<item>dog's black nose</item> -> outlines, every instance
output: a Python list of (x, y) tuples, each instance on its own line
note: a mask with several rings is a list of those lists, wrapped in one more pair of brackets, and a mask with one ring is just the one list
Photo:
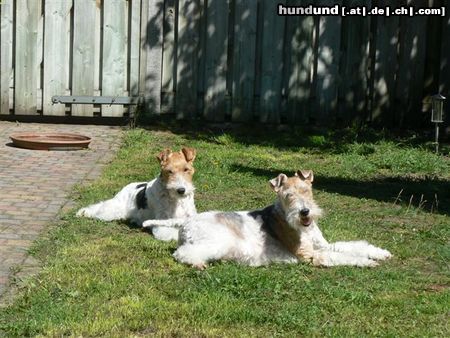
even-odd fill
[(184, 188), (178, 188), (177, 190), (178, 194), (183, 195), (185, 193), (186, 189)]
[(308, 208), (304, 208), (300, 210), (300, 215), (304, 217), (309, 215), (310, 210)]

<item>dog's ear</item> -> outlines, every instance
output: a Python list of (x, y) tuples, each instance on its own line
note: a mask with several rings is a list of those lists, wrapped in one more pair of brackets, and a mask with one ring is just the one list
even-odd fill
[(181, 151), (182, 151), (183, 155), (184, 155), (187, 162), (193, 162), (196, 156), (196, 150), (193, 148), (183, 147)]
[(301, 179), (305, 181), (310, 181), (308, 182), (312, 183), (314, 178), (312, 170), (297, 170), (297, 173), (296, 171), (295, 176), (297, 176)]
[(171, 149), (165, 149), (156, 157), (160, 164), (161, 165), (163, 165), (167, 161), (169, 157), (172, 152)]
[(270, 180), (269, 183), (271, 188), (276, 192), (278, 192), (284, 183), (288, 178), (285, 174), (281, 173), (275, 178)]

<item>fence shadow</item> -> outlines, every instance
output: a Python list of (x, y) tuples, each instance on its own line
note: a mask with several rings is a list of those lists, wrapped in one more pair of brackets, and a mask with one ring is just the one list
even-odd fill
[[(382, 202), (393, 203), (395, 202), (402, 205), (410, 205), (414, 207), (419, 207), (426, 211), (431, 211), (446, 215), (450, 215), (450, 181), (438, 180), (415, 180), (404, 178), (387, 178), (371, 179), (370, 181), (354, 180), (337, 177), (325, 176), (320, 176), (315, 179), (314, 187), (322, 191), (335, 193), (360, 198), (364, 198), (376, 200)], [(263, 177), (268, 180), (276, 176), (280, 173), (291, 174), (288, 170), (281, 170), (277, 171), (234, 164), (231, 169), (241, 172), (250, 173), (253, 175)]]

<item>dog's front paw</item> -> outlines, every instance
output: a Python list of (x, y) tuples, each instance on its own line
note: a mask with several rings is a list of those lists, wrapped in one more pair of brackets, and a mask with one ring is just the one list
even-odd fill
[(152, 229), (152, 233), (155, 238), (162, 241), (167, 241), (178, 240), (178, 229), (159, 226), (154, 226), (150, 229)]
[(154, 226), (154, 222), (153, 224), (152, 220), (146, 220), (148, 221), (144, 221), (142, 224), (142, 227), (147, 228), (152, 228)]
[(378, 259), (383, 260), (388, 259), (392, 257), (392, 255), (388, 250), (382, 249), (381, 250), (380, 255)]
[(86, 217), (87, 215), (86, 213), (87, 209), (85, 208), (81, 208), (81, 209), (77, 211), (76, 216), (77, 217)]
[(370, 253), (369, 258), (377, 260), (385, 260), (392, 257), (392, 254), (387, 250), (379, 248), (376, 248), (376, 250), (374, 250)]

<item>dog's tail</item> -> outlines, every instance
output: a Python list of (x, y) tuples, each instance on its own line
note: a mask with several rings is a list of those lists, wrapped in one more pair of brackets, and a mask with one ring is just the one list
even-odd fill
[(162, 219), (156, 220), (150, 220), (144, 221), (142, 225), (144, 229), (145, 228), (150, 228), (163, 226), (162, 227), (180, 228), (181, 226), (185, 221), (185, 219), (175, 218), (171, 218), (173, 219), (160, 220)]

